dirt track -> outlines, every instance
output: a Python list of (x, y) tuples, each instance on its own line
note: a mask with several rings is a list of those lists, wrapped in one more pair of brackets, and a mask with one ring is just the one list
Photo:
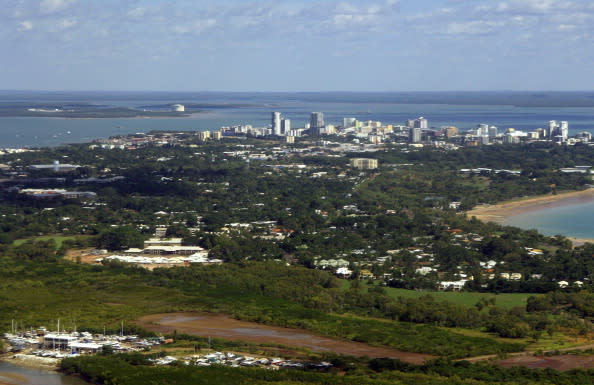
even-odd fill
[(180, 333), (233, 340), (238, 340), (257, 343), (282, 345), (308, 349), (319, 352), (330, 351), (347, 355), (358, 356), (397, 358), (410, 363), (420, 364), (434, 356), (423, 354), (405, 352), (389, 348), (371, 346), (363, 343), (347, 341), (318, 336), (303, 330), (277, 327), (250, 322), (240, 321), (225, 315), (216, 315), (196, 313), (171, 313), (169, 314), (156, 314), (142, 317), (136, 321), (145, 328), (152, 331), (164, 333), (171, 333), (175, 330)]

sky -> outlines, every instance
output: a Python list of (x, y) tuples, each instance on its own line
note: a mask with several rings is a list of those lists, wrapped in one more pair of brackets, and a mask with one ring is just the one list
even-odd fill
[(594, 90), (594, 2), (588, 0), (208, 0), (2, 0), (0, 8), (0, 89), (35, 90), (278, 91), (433, 91), (456, 90)]

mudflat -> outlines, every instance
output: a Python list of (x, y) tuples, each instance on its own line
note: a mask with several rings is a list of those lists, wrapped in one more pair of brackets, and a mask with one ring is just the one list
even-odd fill
[(435, 356), (424, 354), (405, 352), (393, 348), (371, 346), (363, 343), (342, 340), (319, 336), (300, 329), (284, 328), (237, 320), (227, 315), (218, 315), (199, 313), (169, 313), (149, 315), (139, 318), (136, 322), (143, 327), (154, 332), (171, 333), (175, 330), (179, 333), (232, 340), (237, 340), (256, 343), (285, 345), (291, 347), (305, 348), (318, 352), (330, 351), (342, 354), (354, 356), (383, 357), (396, 358), (410, 363), (419, 364)]

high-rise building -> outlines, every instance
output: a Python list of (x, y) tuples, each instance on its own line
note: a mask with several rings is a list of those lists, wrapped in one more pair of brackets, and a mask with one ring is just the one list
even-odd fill
[(348, 118), (343, 118), (343, 128), (348, 128), (357, 126), (356, 125), (357, 119), (355, 118), (350, 117)]
[(290, 132), (291, 128), (291, 123), (290, 119), (286, 119), (282, 118), (280, 123), (281, 127), (280, 131), (282, 135), (286, 135)]
[(545, 132), (545, 137), (550, 138), (548, 137), (552, 137), (556, 135), (557, 123), (555, 120), (551, 120), (550, 122), (549, 120), (548, 129), (546, 133)]
[(272, 112), (271, 124), (272, 132), (275, 135), (280, 135), (281, 133), (281, 113), (279, 112)]
[(450, 127), (445, 127), (443, 130), (444, 135), (448, 138), (458, 135), (458, 128), (454, 126), (448, 126)]
[(568, 133), (569, 127), (568, 121), (561, 121), (559, 125), (559, 134), (565, 141), (568, 137)]
[(334, 125), (328, 124), (324, 127), (323, 133), (328, 135), (332, 135), (336, 134), (336, 129)]
[(491, 139), (496, 138), (498, 134), (498, 128), (495, 126), (490, 126), (488, 129), (488, 137)]
[(422, 129), (418, 127), (414, 127), (409, 129), (409, 142), (412, 143), (420, 143), (422, 138)]
[(323, 112), (312, 112), (310, 118), (310, 134), (315, 136), (319, 136), (325, 125), (324, 122), (324, 117)]
[(198, 132), (199, 140), (204, 141), (205, 141), (211, 138), (211, 132), (209, 131), (200, 131), (202, 132)]
[(377, 169), (378, 167), (378, 161), (377, 159), (369, 158), (353, 158), (351, 159), (350, 160), (350, 165), (355, 168), (363, 170), (373, 169)]
[(413, 127), (416, 128), (427, 129), (428, 127), (428, 120), (423, 117), (418, 117), (420, 118), (415, 119), (413, 123)]
[(488, 124), (480, 124), (477, 126), (477, 130), (476, 135), (480, 137), (488, 135), (488, 131), (489, 127)]
[(568, 121), (562, 121), (558, 122), (554, 120), (550, 120), (548, 127), (548, 138), (557, 138), (558, 141), (565, 141), (568, 137), (569, 125)]

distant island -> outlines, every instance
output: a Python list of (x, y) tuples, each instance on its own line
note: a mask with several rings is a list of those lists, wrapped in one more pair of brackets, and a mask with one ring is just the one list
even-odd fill
[(197, 104), (193, 103), (183, 104), (165, 104), (142, 106), (133, 108), (104, 105), (81, 103), (68, 103), (60, 104), (38, 103), (0, 103), (0, 117), (46, 117), (69, 118), (125, 118), (148, 117), (186, 117), (196, 113), (200, 113), (210, 109), (220, 109), (250, 107), (256, 106), (249, 104)]

